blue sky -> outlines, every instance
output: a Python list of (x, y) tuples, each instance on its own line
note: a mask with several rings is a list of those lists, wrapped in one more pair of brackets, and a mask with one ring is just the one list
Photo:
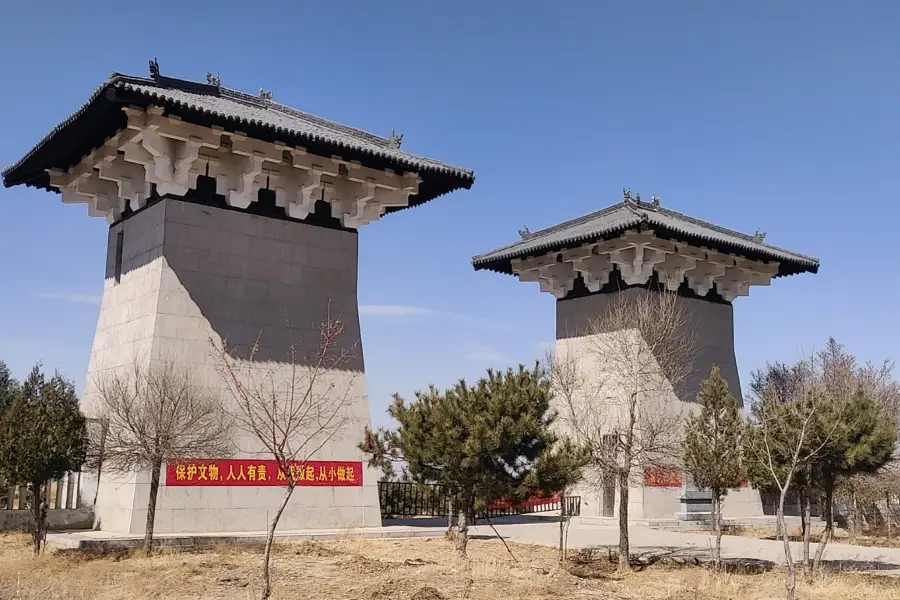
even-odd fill
[[(113, 71), (146, 74), (148, 58), (157, 57), (164, 74), (202, 80), (207, 71), (219, 72), (226, 86), (247, 91), (273, 89), (275, 100), (384, 135), (394, 128), (404, 133), (404, 149), (476, 169), (476, 186), (369, 225), (361, 231), (359, 297), (373, 420), (382, 424), (390, 394), (477, 376), (486, 368), (534, 359), (554, 336), (554, 298), (515, 278), (471, 270), (470, 257), (515, 239), (523, 224), (534, 230), (618, 202), (623, 187), (661, 196), (663, 205), (740, 231), (768, 231), (768, 242), (822, 258), (821, 273), (781, 279), (735, 302), (736, 352), (742, 376), (770, 360), (793, 360), (834, 336), (864, 360), (898, 359), (900, 279), (895, 272), (900, 174), (900, 3), (869, 1), (864, 3), (792, 2), (513, 2), (172, 3), (14, 3), (4, 7), (0, 35), (0, 164), (9, 165), (88, 96)], [(20, 377), (37, 359), (81, 382), (86, 369), (102, 286), (106, 223), (86, 216), (85, 206), (63, 206), (56, 195), (18, 187), (0, 190), (0, 256), (4, 283), (0, 298), (0, 355)]]

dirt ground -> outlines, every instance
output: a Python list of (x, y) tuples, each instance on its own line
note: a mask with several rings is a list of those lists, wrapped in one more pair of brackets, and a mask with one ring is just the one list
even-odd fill
[[(471, 540), (469, 560), (456, 559), (450, 543), (442, 538), (398, 540), (340, 540), (332, 542), (278, 542), (273, 565), (275, 599), (448, 600), (564, 599), (639, 600), (759, 600), (783, 597), (783, 573), (775, 571), (752, 574), (714, 574), (702, 566), (652, 565), (638, 572), (617, 576), (604, 554), (580, 557), (580, 561), (560, 569), (553, 548), (510, 544), (515, 560), (498, 540)], [(22, 534), (0, 535), (0, 600), (105, 600), (129, 598), (134, 600), (203, 599), (245, 600), (257, 597), (261, 547), (253, 545), (221, 545), (193, 551), (161, 550), (150, 558), (123, 552), (100, 555), (68, 550), (33, 558), (28, 538)], [(900, 599), (900, 581), (892, 577), (858, 574), (834, 574), (798, 587), (798, 597), (805, 600)]]
[[(886, 530), (877, 530), (867, 531), (859, 535), (853, 544), (861, 546), (887, 548), (900, 548), (900, 532), (895, 529), (888, 538)], [(732, 528), (724, 531), (724, 535), (732, 535), (757, 539), (776, 539), (776, 527)], [(832, 542), (837, 543), (849, 544), (850, 532), (841, 528), (835, 528)], [(794, 541), (802, 541), (801, 527), (788, 527), (789, 538)], [(822, 530), (822, 525), (817, 525), (811, 532), (811, 543), (818, 543)], [(714, 534), (714, 531), (699, 531), (696, 533)]]

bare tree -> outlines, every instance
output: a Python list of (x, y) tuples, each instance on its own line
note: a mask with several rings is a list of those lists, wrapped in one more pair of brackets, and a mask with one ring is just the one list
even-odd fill
[(109, 370), (95, 380), (99, 426), (90, 428), (92, 451), (89, 455), (89, 467), (121, 474), (145, 469), (150, 471), (150, 487), (143, 549), (146, 553), (151, 551), (161, 470), (165, 462), (186, 459), (221, 458), (231, 455), (231, 446), (229, 434), (230, 420), (219, 399), (198, 382), (194, 372), (189, 366), (169, 360), (145, 361), (136, 358), (128, 370)]
[(321, 325), (318, 346), (311, 356), (304, 356), (294, 344), (288, 348), (286, 364), (256, 360), (260, 350), (258, 342), (251, 347), (247, 356), (243, 357), (228, 347), (227, 341), (217, 344), (211, 340), (216, 365), (233, 399), (233, 416), (240, 427), (253, 436), (274, 459), (286, 482), (286, 491), (268, 527), (262, 570), (263, 587), (262, 598), (267, 599), (271, 592), (269, 568), (275, 530), (299, 480), (298, 466), (307, 461), (326, 444), (337, 436), (347, 422), (354, 377), (346, 372), (347, 363), (356, 350), (357, 342), (345, 348), (340, 342), (344, 332), (343, 322), (328, 316)]
[(558, 405), (560, 424), (575, 443), (586, 448), (590, 456), (585, 483), (594, 488), (609, 487), (612, 473), (619, 491), (619, 569), (629, 569), (628, 501), (630, 485), (642, 476), (646, 469), (675, 467), (679, 464), (684, 415), (673, 391), (692, 374), (696, 350), (694, 334), (680, 298), (674, 293), (650, 290), (627, 290), (614, 299), (606, 312), (597, 316), (580, 336), (559, 341), (548, 370)]

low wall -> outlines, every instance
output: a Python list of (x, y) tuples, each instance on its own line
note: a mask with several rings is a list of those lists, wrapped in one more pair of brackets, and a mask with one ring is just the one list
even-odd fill
[[(78, 508), (74, 509), (51, 509), (47, 511), (48, 523), (48, 530), (91, 529), (93, 525), (93, 511), (89, 508)], [(27, 510), (0, 510), (0, 531), (27, 530), (33, 526), (33, 519), (31, 511)]]

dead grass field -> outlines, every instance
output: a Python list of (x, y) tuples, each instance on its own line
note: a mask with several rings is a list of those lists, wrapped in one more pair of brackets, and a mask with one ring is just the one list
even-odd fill
[[(856, 537), (855, 545), (871, 547), (894, 548), (900, 548), (900, 540), (896, 531), (889, 539), (885, 531), (869, 531)], [(759, 539), (776, 539), (776, 529), (773, 525), (765, 527), (739, 528), (731, 528), (723, 532), (724, 534)], [(832, 543), (849, 544), (849, 531), (836, 527)], [(800, 526), (788, 527), (788, 535), (792, 541), (802, 541), (802, 532)], [(822, 530), (822, 526), (816, 526), (811, 533), (811, 539), (813, 543), (818, 543)], [(700, 533), (714, 535), (714, 531), (696, 531)]]
[[(783, 574), (776, 571), (753, 575), (715, 575), (705, 568), (656, 565), (619, 577), (602, 561), (559, 568), (552, 548), (511, 544), (517, 563), (511, 558), (498, 540), (472, 540), (469, 560), (455, 559), (450, 543), (441, 538), (384, 541), (342, 540), (331, 542), (278, 542), (274, 563), (274, 599), (439, 600), (572, 599), (631, 600), (758, 600), (783, 597)], [(207, 599), (244, 600), (256, 597), (261, 547), (244, 545), (222, 545), (194, 551), (163, 550), (149, 558), (121, 552), (101, 556), (69, 551), (33, 558), (26, 535), (0, 535), (0, 599), (57, 600), (130, 600)], [(888, 577), (858, 574), (839, 574), (798, 586), (798, 598), (806, 600), (900, 600), (900, 581)]]

